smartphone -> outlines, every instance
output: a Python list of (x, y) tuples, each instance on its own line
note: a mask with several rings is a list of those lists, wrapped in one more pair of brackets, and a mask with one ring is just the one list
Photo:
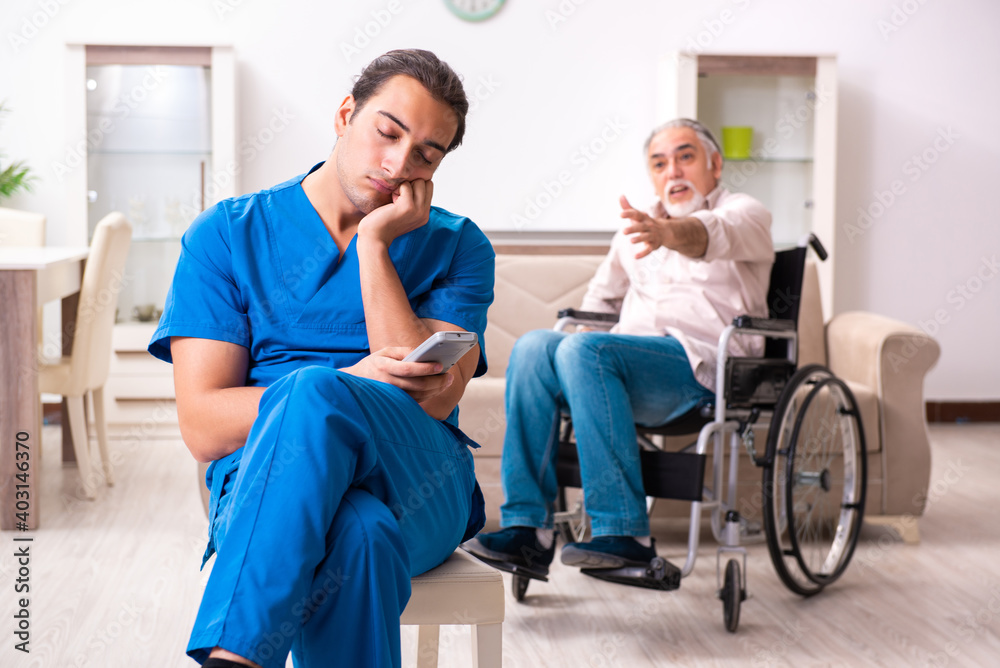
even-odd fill
[(478, 336), (475, 332), (455, 331), (440, 331), (433, 334), (410, 353), (402, 360), (409, 362), (437, 362), (442, 364), (442, 373), (446, 372), (460, 359), (478, 343)]

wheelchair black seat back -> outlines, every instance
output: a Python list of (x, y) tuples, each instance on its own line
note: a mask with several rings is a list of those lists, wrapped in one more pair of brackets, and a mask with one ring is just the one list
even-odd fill
[[(790, 590), (808, 597), (839, 578), (851, 559), (861, 526), (866, 486), (866, 463), (863, 431), (856, 403), (848, 387), (823, 366), (813, 365), (797, 368), (797, 325), (801, 302), (806, 258), (810, 246), (822, 261), (828, 256), (817, 238), (813, 234), (797, 247), (777, 252), (768, 290), (768, 318), (740, 315), (724, 332), (719, 342), (716, 398), (713, 403), (700, 406), (668, 424), (655, 427), (637, 426), (646, 496), (681, 500), (692, 501), (687, 561), (679, 573), (685, 577), (693, 569), (698, 543), (701, 512), (711, 510), (713, 535), (720, 544), (719, 554), (742, 553), (744, 574), (746, 553), (739, 541), (762, 531), (779, 578)], [(571, 416), (563, 416), (556, 475), (560, 487), (556, 517), (558, 531), (567, 540), (581, 540), (588, 528), (584, 503), (567, 508), (565, 488), (582, 485)], [(763, 526), (751, 527), (736, 512), (737, 465), (742, 448), (762, 471)], [(737, 559), (730, 559), (724, 570), (716, 563), (727, 630), (735, 631), (746, 584)], [(638, 573), (584, 570), (589, 575), (621, 583), (667, 590), (680, 586), (675, 573), (665, 581), (655, 579), (661, 568)], [(731, 336), (763, 336), (765, 341), (762, 358), (729, 357), (728, 349)], [(607, 327), (615, 318), (567, 309), (560, 312), (556, 330), (573, 323)], [(690, 435), (697, 434), (697, 442), (680, 452), (663, 451), (651, 440), (657, 435)], [(703, 484), (710, 441), (712, 445), (712, 487)], [(766, 448), (758, 453), (754, 435), (760, 428), (768, 428)], [(730, 434), (728, 485), (723, 484), (726, 454), (722, 436)], [(526, 582), (518, 582), (519, 600), (523, 597)]]
[[(797, 338), (766, 337), (763, 358), (729, 357), (726, 362), (727, 401), (730, 407), (774, 406), (789, 379), (795, 371), (797, 355), (795, 348)], [(802, 294), (804, 270), (808, 246), (803, 245), (777, 252), (770, 276), (767, 300), (769, 314), (766, 320), (744, 315), (735, 319), (733, 325), (740, 329), (755, 329), (765, 331), (796, 332)], [(824, 261), (828, 255), (815, 235), (810, 235), (809, 244)]]

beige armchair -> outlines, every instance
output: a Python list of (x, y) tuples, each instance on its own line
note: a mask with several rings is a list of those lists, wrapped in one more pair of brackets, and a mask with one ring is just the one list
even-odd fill
[[(823, 323), (816, 266), (807, 263), (799, 322), (799, 364), (817, 363), (826, 365), (852, 388), (861, 410), (868, 448), (868, 480), (866, 520), (894, 526), (909, 543), (918, 541), (917, 519), (923, 514), (930, 475), (930, 451), (923, 397), (923, 379), (939, 357), (939, 345), (920, 330), (905, 323), (871, 313), (842, 313)], [(515, 339), (533, 329), (550, 328), (560, 307), (578, 306), (602, 255), (525, 255), (498, 255), (496, 273), (496, 298), (485, 335), (489, 374), (470, 383), (460, 405), (460, 426), (483, 447), (475, 452), (478, 478), (486, 496), (488, 527), (496, 527), (503, 498), (499, 473), (505, 425), (503, 396), (507, 363)], [(760, 472), (748, 459), (740, 464), (739, 492), (741, 513), (751, 519), (761, 506)], [(686, 516), (691, 506), (680, 502), (658, 502), (656, 514)], [(673, 439), (668, 448), (686, 445), (689, 440)]]

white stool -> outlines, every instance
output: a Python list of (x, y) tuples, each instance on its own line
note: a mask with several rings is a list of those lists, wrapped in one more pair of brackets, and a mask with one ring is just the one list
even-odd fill
[[(502, 577), (498, 571), (457, 549), (443, 564), (411, 580), (412, 594), (400, 619), (401, 625), (418, 625), (418, 668), (431, 668), (437, 665), (439, 629), (440, 625), (472, 625), (472, 651), (474, 668), (502, 668), (502, 624), (505, 614), (505, 600)], [(206, 514), (209, 506), (209, 493), (204, 483), (207, 464), (199, 464), (198, 469), (200, 493)]]
[(404, 625), (418, 625), (418, 668), (429, 668), (437, 666), (439, 625), (472, 625), (472, 651), (474, 668), (500, 668), (502, 663), (502, 624), (505, 613), (505, 601), (502, 577), (498, 571), (460, 550), (456, 550), (443, 564), (411, 580), (412, 594), (399, 622)]

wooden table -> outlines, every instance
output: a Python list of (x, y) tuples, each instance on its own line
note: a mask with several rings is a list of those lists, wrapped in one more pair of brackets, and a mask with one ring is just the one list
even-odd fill
[(62, 332), (72, 335), (75, 322), (77, 296), (81, 288), (83, 264), (89, 252), (88, 247), (0, 247), (0, 529), (34, 529), (39, 527), (39, 474), (41, 470), (41, 421), (38, 385), (38, 308), (47, 302), (60, 299), (64, 302)]

